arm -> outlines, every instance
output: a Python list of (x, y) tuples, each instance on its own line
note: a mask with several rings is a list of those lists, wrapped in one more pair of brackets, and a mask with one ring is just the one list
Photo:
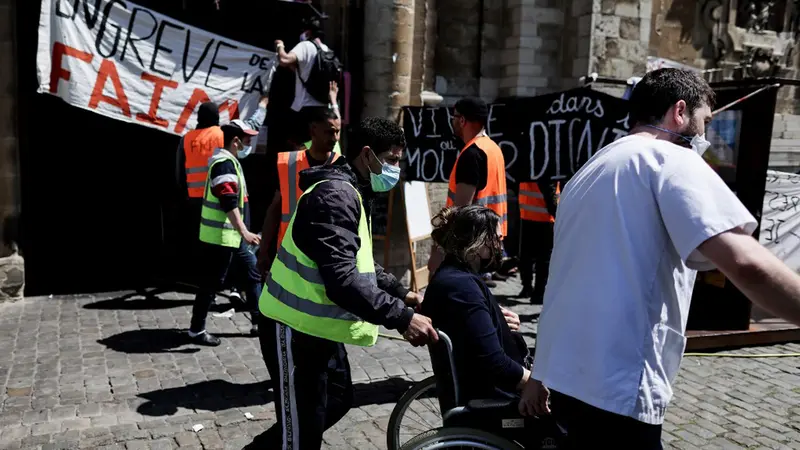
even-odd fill
[(474, 282), (470, 282), (468, 286), (451, 289), (450, 300), (458, 304), (452, 310), (461, 317), (453, 318), (453, 323), (463, 324), (464, 329), (465, 345), (475, 357), (477, 362), (475, 369), (502, 389), (511, 392), (518, 389), (527, 381), (525, 369), (505, 353), (497, 336), (497, 329), (494, 323), (491, 312), (485, 302), (477, 299), (482, 299), (486, 296)]
[(258, 107), (248, 118), (243, 120), (251, 129), (258, 130), (262, 126), (266, 117), (269, 99), (266, 95), (261, 97)]
[[(358, 229), (361, 212), (358, 195), (353, 188), (337, 182), (328, 182), (314, 189), (311, 194), (303, 197), (298, 205), (294, 222), (293, 237), (298, 248), (316, 262), (330, 300), (368, 322), (404, 332), (408, 327), (413, 315), (413, 310), (407, 307), (402, 300), (382, 290), (370, 277), (359, 274), (356, 267), (356, 255), (361, 245)], [(313, 235), (313, 239), (303, 238)]]
[(455, 206), (466, 206), (472, 204), (476, 194), (481, 185), (485, 186), (485, 179), (486, 165), (485, 158), (482, 158), (483, 152), (473, 144), (462, 152), (457, 160), (456, 173), (456, 189), (454, 201)]
[(277, 190), (267, 210), (262, 230), (262, 241), (268, 244), (260, 246), (258, 258), (259, 264), (263, 272), (268, 271), (271, 266), (276, 254), (275, 249), (269, 245), (277, 235), (280, 227), (281, 219), (281, 197), (280, 190)]
[(379, 288), (394, 296), (405, 300), (410, 291), (403, 286), (396, 278), (395, 276), (387, 272), (376, 262), (375, 266), (377, 282)]
[(185, 169), (185, 164), (186, 158), (184, 148), (184, 137), (181, 137), (179, 143), (176, 156), (175, 178), (177, 187), (179, 192), (185, 196), (187, 192), (186, 178)]
[(278, 55), (279, 61), (279, 65), (283, 67), (289, 67), (295, 70), (297, 69), (297, 63), (298, 59), (296, 54), (294, 50), (288, 53), (285, 50), (285, 46), (282, 40), (276, 40), (275, 43), (276, 47), (276, 51)]
[(710, 238), (698, 247), (698, 251), (723, 272), (753, 303), (766, 310), (797, 325), (800, 325), (800, 277), (768, 250), (762, 246), (748, 233), (738, 228)]
[(557, 207), (557, 201), (555, 185), (551, 180), (539, 180), (537, 184), (543, 196), (548, 212), (554, 217), (556, 217)]
[(331, 107), (334, 111), (337, 117), (341, 120), (341, 117), (338, 102), (338, 84), (334, 81), (330, 81), (329, 98)]

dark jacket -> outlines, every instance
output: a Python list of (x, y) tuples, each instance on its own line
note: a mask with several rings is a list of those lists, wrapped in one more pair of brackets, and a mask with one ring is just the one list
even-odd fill
[(356, 255), (361, 245), (358, 232), (361, 210), (358, 193), (348, 183), (358, 189), (363, 199), (368, 221), (372, 195), (368, 181), (359, 180), (354, 171), (340, 158), (336, 164), (313, 167), (301, 172), (299, 186), (304, 191), (319, 181), (328, 180), (300, 199), (297, 206), (292, 236), (298, 248), (318, 265), (329, 299), (341, 307), (368, 322), (405, 332), (415, 311), (405, 305), (403, 300), (409, 291), (402, 286), (395, 277), (387, 273), (376, 263), (377, 284), (366, 277), (359, 276), (356, 267)]
[(546, 181), (539, 181), (537, 184), (542, 194), (548, 211), (555, 219), (556, 216), (558, 203), (557, 184), (558, 183), (552, 180), (548, 180)]
[(432, 319), (434, 327), (446, 333), (452, 340), (460, 393), (465, 400), (514, 397), (517, 393), (516, 386), (521, 380), (528, 350), (523, 338), (510, 330), (496, 300), (480, 276), (448, 256), (433, 277), (427, 289), (421, 312)]

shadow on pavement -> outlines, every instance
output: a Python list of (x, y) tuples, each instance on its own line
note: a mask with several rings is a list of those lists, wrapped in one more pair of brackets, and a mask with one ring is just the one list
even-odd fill
[[(265, 405), (274, 400), (269, 381), (244, 384), (237, 384), (222, 380), (210, 380), (186, 386), (166, 389), (139, 394), (138, 396), (149, 401), (138, 407), (137, 412), (147, 416), (169, 416), (175, 414), (179, 408), (215, 411), (259, 405)], [(412, 386), (413, 382), (398, 378), (354, 385), (354, 408), (367, 405), (393, 403)]]
[[(399, 399), (408, 389), (414, 385), (414, 382), (401, 378), (392, 378), (368, 383), (354, 384), (354, 403), (352, 408), (376, 404), (396, 403)], [(254, 438), (251, 443), (245, 446), (243, 450), (258, 450), (272, 448), (275, 444), (280, 436), (280, 431), (273, 425), (267, 430)]]
[[(185, 330), (171, 329), (142, 329), (123, 332), (97, 341), (114, 351), (131, 354), (142, 353), (194, 353), (200, 351), (198, 347), (178, 349), (185, 345), (194, 345)], [(239, 338), (252, 338), (250, 334), (234, 333), (214, 333), (216, 337)]]
[(179, 407), (190, 409), (217, 411), (233, 408), (260, 405), (264, 405), (272, 401), (273, 397), (268, 381), (245, 384), (237, 384), (222, 380), (210, 380), (186, 386), (166, 389), (139, 394), (138, 396), (149, 401), (139, 406), (136, 412), (148, 416), (169, 416), (175, 414)]

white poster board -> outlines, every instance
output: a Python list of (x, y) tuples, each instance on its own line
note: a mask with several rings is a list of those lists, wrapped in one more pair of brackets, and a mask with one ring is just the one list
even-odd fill
[(800, 271), (800, 175), (790, 173), (768, 170), (767, 175), (759, 238), (760, 243), (770, 250), (780, 259), (791, 268), (796, 271)]
[(69, 104), (119, 120), (142, 125), (181, 135), (195, 127), (197, 107), (208, 100), (218, 103), (222, 124), (238, 117), (249, 117), (256, 108), (260, 98), (268, 91), (276, 60), (276, 54), (220, 36), (178, 21), (128, 1), (96, 2), (84, 1), (42, 0), (39, 24), (37, 62), (38, 92), (57, 96)]
[(427, 238), (432, 232), (431, 216), (426, 185), (426, 183), (419, 181), (404, 182), (404, 197), (409, 238), (411, 242)]

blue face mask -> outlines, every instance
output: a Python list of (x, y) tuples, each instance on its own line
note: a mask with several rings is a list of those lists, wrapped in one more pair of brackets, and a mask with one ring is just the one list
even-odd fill
[(237, 158), (239, 159), (243, 159), (250, 155), (252, 153), (253, 147), (252, 145), (247, 145), (249, 146), (244, 146), (243, 149), (238, 151), (237, 154)]
[[(398, 182), (400, 177), (400, 168), (384, 162), (382, 165), (382, 169), (380, 174), (375, 174), (370, 171), (370, 181), (373, 191), (378, 192), (387, 192), (394, 188)], [(371, 151), (376, 160), (380, 161), (372, 150)]]

